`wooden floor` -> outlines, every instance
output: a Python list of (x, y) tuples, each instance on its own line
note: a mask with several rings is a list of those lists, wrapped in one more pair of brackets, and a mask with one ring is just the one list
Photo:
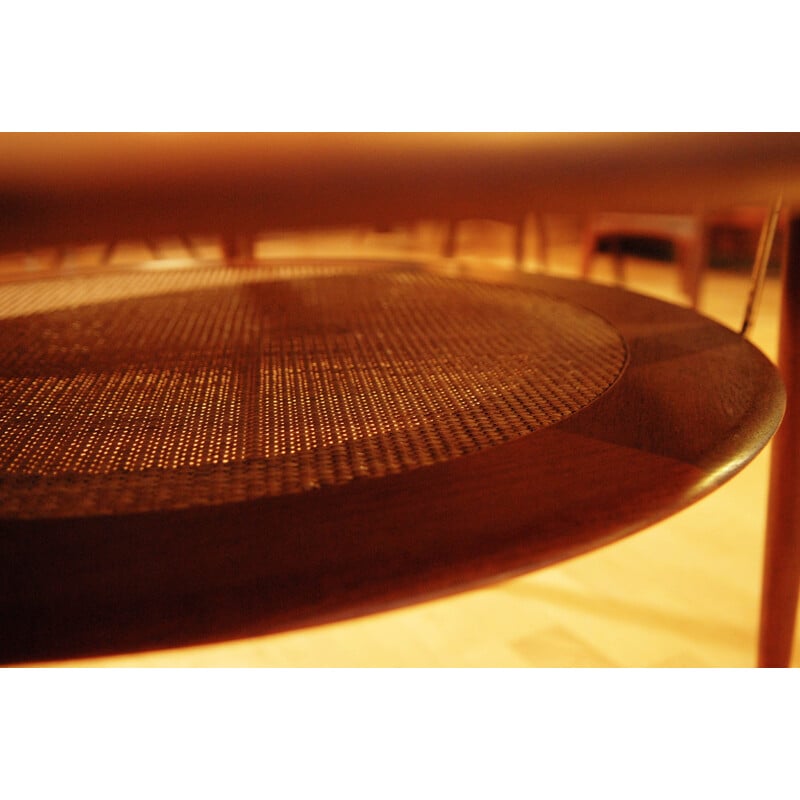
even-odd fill
[[(595, 553), (489, 588), (387, 613), (313, 629), (208, 646), (57, 664), (63, 666), (441, 667), (751, 667), (755, 661), (768, 457), (764, 452), (749, 467), (717, 492), (667, 521)], [(704, 285), (700, 310), (731, 327), (739, 327), (748, 292), (748, 275), (710, 271)], [(681, 303), (676, 270), (668, 264), (630, 259), (628, 288)], [(777, 338), (778, 279), (769, 278), (762, 307), (751, 338), (774, 360)], [(574, 244), (553, 247), (551, 273), (576, 276), (578, 251)], [(610, 282), (610, 266), (599, 257), (595, 279)], [(800, 655), (796, 647), (793, 666), (800, 666)]]

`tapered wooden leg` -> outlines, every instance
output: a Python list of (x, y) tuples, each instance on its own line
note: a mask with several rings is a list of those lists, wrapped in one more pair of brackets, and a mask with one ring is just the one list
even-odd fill
[(676, 261), (679, 267), (681, 276), (681, 286), (688, 298), (692, 308), (696, 309), (699, 304), (699, 296), (707, 255), (706, 237), (701, 225), (701, 228), (693, 239), (675, 239), (674, 244)]
[(543, 214), (538, 212), (534, 214), (533, 219), (536, 232), (536, 247), (537, 261), (539, 265), (539, 269), (544, 272), (548, 272), (548, 250), (547, 231)]
[(104, 267), (110, 265), (113, 254), (117, 244), (117, 241), (112, 240), (105, 243), (102, 251), (99, 257), (99, 264)]
[(687, 291), (692, 309), (698, 309), (700, 294), (705, 272), (709, 259), (709, 243), (708, 238), (709, 232), (703, 218), (699, 216), (697, 222), (698, 226), (696, 236), (689, 249), (688, 258), (688, 282)]
[(458, 222), (454, 220), (450, 220), (447, 225), (443, 247), (443, 256), (447, 259), (451, 259), (455, 257), (457, 245), (457, 240)]
[(239, 265), (248, 264), (253, 260), (254, 254), (254, 240), (251, 236), (242, 234), (226, 234), (221, 237), (221, 247), (224, 258), (229, 265)]
[(591, 224), (588, 220), (585, 225), (582, 237), (581, 250), (581, 275), (584, 280), (590, 280), (592, 266), (595, 252), (597, 245), (597, 240), (591, 230)]
[(193, 243), (192, 239), (187, 235), (180, 235), (179, 239), (180, 239), (181, 244), (188, 253), (190, 258), (194, 260), (199, 260), (199, 254)]
[(765, 667), (784, 667), (790, 664), (800, 581), (800, 215), (794, 215), (790, 221), (784, 259), (778, 364), (787, 390), (787, 405), (785, 417), (773, 441), (763, 578), (759, 652), (759, 665)]
[(516, 269), (520, 271), (524, 271), (526, 258), (526, 244), (527, 220), (524, 216), (518, 222), (515, 228), (514, 241), (514, 264)]
[(145, 239), (144, 243), (151, 255), (152, 259), (156, 260), (161, 257), (161, 250), (156, 240), (150, 239)]
[(622, 242), (621, 237), (616, 236), (612, 238), (612, 263), (615, 281), (618, 286), (625, 286), (625, 257), (622, 250)]

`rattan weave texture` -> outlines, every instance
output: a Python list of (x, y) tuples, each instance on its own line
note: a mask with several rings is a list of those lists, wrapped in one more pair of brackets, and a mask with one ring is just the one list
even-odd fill
[(0, 513), (7, 517), (58, 517), (159, 510), (272, 496), (409, 470), (473, 453), (554, 424), (591, 403), (618, 378), (627, 359), (624, 341), (612, 326), (587, 309), (529, 290), (437, 275), (412, 267), (340, 265), (269, 265), (236, 270), (223, 267), (101, 275), (16, 284), (0, 302)]

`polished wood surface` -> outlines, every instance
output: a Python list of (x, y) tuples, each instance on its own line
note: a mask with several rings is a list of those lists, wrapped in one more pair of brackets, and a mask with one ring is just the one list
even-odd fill
[(800, 202), (800, 136), (793, 134), (334, 134), (0, 134), (0, 250), (8, 251), (55, 244), (180, 234), (251, 235), (263, 230), (361, 223), (389, 223), (429, 218), (458, 219), (487, 218), (516, 223), (531, 211), (620, 211), (682, 213), (727, 208), (736, 204), (769, 205), (781, 191), (788, 206)]
[(2, 524), (3, 660), (29, 660), (161, 647), (281, 630), (379, 610), (476, 586), (550, 564), (614, 541), (700, 498), (738, 471), (770, 439), (784, 408), (781, 385), (774, 367), (744, 339), (691, 311), (614, 289), (547, 277), (470, 271), (469, 280), (504, 281), (563, 298), (599, 313), (621, 333), (629, 350), (629, 364), (617, 383), (593, 404), (554, 426), (478, 454), (408, 472), (290, 496), (172, 512), (60, 520), (4, 520)]
[(249, 243), (258, 231), (360, 222), (390, 222), (440, 216), (452, 219), (487, 217), (515, 223), (531, 210), (697, 213), (742, 204), (767, 206), (780, 192), (789, 208), (800, 204), (800, 137), (795, 134), (644, 134), (346, 135), (188, 135), (184, 134), (32, 135), (1, 134), (0, 165), (0, 251), (22, 251), (49, 245), (68, 246), (120, 238), (213, 233), (223, 235), (233, 256), (249, 253)]
[[(524, 667), (752, 668), (756, 663), (760, 591), (771, 443), (746, 468), (700, 501), (634, 535), (572, 559), (475, 590), (334, 623), (211, 644), (46, 663), (62, 667)], [(274, 242), (285, 256), (302, 252), (314, 257), (342, 250), (397, 257), (420, 245), (416, 238), (396, 232), (370, 236), (341, 232), (314, 240)], [(731, 329), (738, 328), (748, 292), (749, 276), (745, 259), (738, 271), (710, 269), (702, 301), (702, 312)], [(686, 303), (672, 265), (631, 257), (626, 274), (629, 288), (675, 304)], [(566, 220), (548, 220), (551, 249), (550, 274), (571, 278), (580, 276), (580, 250), (577, 230)], [(752, 341), (773, 361), (777, 360), (779, 285), (777, 276), (768, 276), (761, 311), (751, 332)], [(480, 247), (481, 252), (493, 250), (498, 269), (514, 269), (511, 239), (498, 233)], [(613, 286), (613, 273), (608, 255), (598, 257), (594, 279)], [(440, 236), (429, 236), (431, 253), (440, 252)], [(800, 666), (800, 653), (796, 647), (792, 666)], [(477, 260), (470, 251), (463, 258)]]
[(773, 442), (771, 467), (772, 477), (770, 488), (762, 595), (761, 629), (759, 643), (759, 665), (767, 667), (788, 666), (791, 656), (800, 583), (800, 492), (797, 485), (800, 472), (800, 336), (800, 217), (794, 215), (789, 222), (789, 233), (783, 273), (783, 287), (778, 363), (785, 381), (787, 397), (787, 415)]

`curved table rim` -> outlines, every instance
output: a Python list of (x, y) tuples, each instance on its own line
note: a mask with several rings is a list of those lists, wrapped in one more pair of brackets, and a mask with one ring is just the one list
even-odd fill
[(442, 265), (432, 267), (457, 279), (486, 280), (529, 287), (585, 307), (605, 318), (621, 333), (629, 349), (629, 363), (615, 384), (593, 403), (559, 423), (479, 453), (399, 474), (291, 495), (175, 511), (57, 520), (0, 520), (2, 661), (20, 662), (170, 647), (256, 635), (353, 617), (485, 585), (579, 555), (633, 533), (694, 502), (734, 475), (770, 440), (784, 412), (784, 391), (776, 369), (754, 346), (731, 331), (691, 311), (618, 289), (551, 277)]

